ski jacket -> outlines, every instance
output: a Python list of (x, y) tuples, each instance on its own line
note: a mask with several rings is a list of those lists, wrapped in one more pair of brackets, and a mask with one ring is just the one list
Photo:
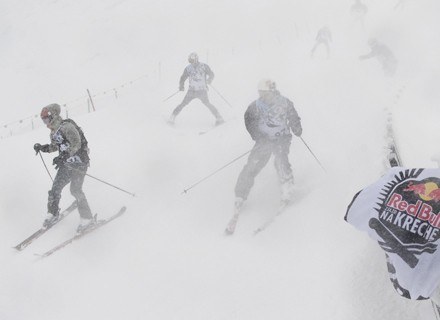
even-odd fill
[(49, 152), (59, 151), (60, 152), (68, 152), (68, 158), (64, 160), (67, 163), (83, 163), (88, 165), (90, 160), (88, 154), (89, 152), (88, 143), (81, 128), (71, 119), (66, 119), (64, 120), (58, 117), (52, 126), (50, 135), (51, 143), (49, 146)]
[(259, 99), (251, 103), (247, 109), (244, 116), (246, 128), (253, 140), (267, 139), (274, 140), (281, 137), (291, 137), (291, 129), (297, 128), (301, 128), (301, 120), (296, 110), (295, 110), (293, 102), (281, 95), (277, 91), (277, 94), (270, 104), (266, 103)]
[(183, 73), (180, 78), (180, 87), (183, 88), (185, 80), (189, 78), (189, 90), (198, 91), (204, 91), (208, 90), (207, 85), (211, 83), (214, 78), (214, 74), (208, 65), (203, 63), (198, 63), (196, 64), (190, 64), (184, 69)]
[(385, 251), (391, 281), (396, 291), (403, 297), (420, 300), (429, 298), (440, 283), (440, 226), (440, 169), (407, 169), (400, 167), (394, 167), (376, 182), (360, 191), (354, 198), (347, 210), (345, 220), (358, 229), (367, 233)]
[(317, 42), (330, 42), (332, 41), (332, 37), (330, 29), (326, 27), (322, 27), (318, 32), (316, 38), (315, 38)]

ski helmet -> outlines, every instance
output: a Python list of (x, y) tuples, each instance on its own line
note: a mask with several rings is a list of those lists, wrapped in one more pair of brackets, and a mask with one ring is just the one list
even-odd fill
[(274, 91), (276, 90), (276, 86), (275, 82), (270, 79), (264, 79), (260, 80), (257, 87), (258, 89), (258, 91)]
[(194, 52), (192, 52), (188, 57), (188, 62), (191, 63), (197, 63), (199, 60), (198, 54)]
[(52, 122), (55, 117), (60, 115), (61, 108), (60, 107), (58, 104), (50, 104), (42, 109), (40, 115), (41, 118), (46, 125), (48, 125)]

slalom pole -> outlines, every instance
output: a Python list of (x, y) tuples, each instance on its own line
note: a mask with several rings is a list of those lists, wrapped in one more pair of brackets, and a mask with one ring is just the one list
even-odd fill
[[(135, 194), (125, 190), (107, 182), (100, 179), (89, 174), (85, 173), (85, 175), (102, 183), (112, 187), (130, 195), (134, 197), (136, 196)], [(79, 172), (83, 173), (84, 172), (76, 168), (71, 167), (73, 166), (65, 165), (69, 168), (78, 172)]]
[(180, 92), (180, 90), (179, 90), (175, 92), (171, 95), (162, 101), (165, 102)]
[(225, 101), (232, 109), (233, 107), (220, 93), (217, 89), (210, 84), (209, 86)]
[(326, 172), (325, 168), (322, 165), (318, 159), (307, 144), (301, 136), (300, 138), (304, 144), (307, 148), (318, 163), (325, 173)]
[(40, 151), (38, 151), (38, 155), (39, 154), (45, 168), (48, 174), (52, 181), (52, 182), (54, 181), (50, 173), (44, 160)]
[(201, 179), (192, 185), (185, 189), (183, 191), (181, 194), (186, 194), (188, 191), (196, 186), (209, 178), (225, 168), (233, 163), (246, 155), (251, 152), (252, 149), (250, 150), (236, 158), (220, 168), (215, 171), (207, 176)]

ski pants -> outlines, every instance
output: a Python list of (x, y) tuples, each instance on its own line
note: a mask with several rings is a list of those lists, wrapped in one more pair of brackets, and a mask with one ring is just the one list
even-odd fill
[(202, 103), (206, 106), (215, 117), (217, 119), (221, 118), (221, 117), (218, 111), (215, 107), (215, 106), (210, 103), (207, 92), (206, 90), (188, 90), (188, 91), (183, 100), (173, 111), (173, 115), (176, 116), (181, 112), (183, 108), (187, 105), (194, 99), (200, 99)]
[(238, 178), (235, 188), (235, 196), (246, 200), (254, 183), (256, 177), (268, 162), (272, 154), (274, 155), (274, 164), (281, 184), (289, 183), (293, 183), (293, 175), (291, 165), (288, 158), (291, 141), (291, 135), (280, 137), (276, 140), (257, 140), (249, 155), (247, 163), (242, 170)]
[(60, 166), (53, 182), (52, 188), (49, 192), (48, 203), (48, 212), (54, 214), (58, 213), (59, 209), (59, 202), (61, 198), (61, 194), (64, 187), (70, 182), (70, 191), (77, 201), (78, 205), (78, 210), (81, 218), (89, 219), (93, 218), (88, 202), (82, 189), (83, 184), (86, 172), (87, 172), (87, 165), (81, 164), (67, 164), (70, 166), (62, 165)]

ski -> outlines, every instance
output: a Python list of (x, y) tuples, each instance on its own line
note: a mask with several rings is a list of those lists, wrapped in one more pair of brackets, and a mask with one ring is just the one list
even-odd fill
[(256, 235), (261, 232), (267, 229), (270, 225), (274, 223), (277, 217), (282, 214), (289, 205), (290, 203), (290, 201), (282, 201), (277, 211), (274, 216), (273, 216), (269, 219), (267, 221), (254, 231), (254, 235)]
[(91, 227), (78, 234), (54, 247), (54, 248), (40, 255), (36, 254), (39, 256), (43, 258), (51, 255), (57, 251), (65, 247), (73, 242), (94, 231), (105, 225), (115, 219), (121, 216), (125, 213), (127, 207), (123, 206), (117, 213), (107, 219), (99, 220)]
[(62, 220), (73, 211), (77, 208), (77, 201), (75, 200), (72, 204), (60, 213), (58, 219), (54, 221), (50, 224), (42, 227), (27, 238), (13, 248), (19, 251), (21, 251), (45, 233), (55, 225)]

